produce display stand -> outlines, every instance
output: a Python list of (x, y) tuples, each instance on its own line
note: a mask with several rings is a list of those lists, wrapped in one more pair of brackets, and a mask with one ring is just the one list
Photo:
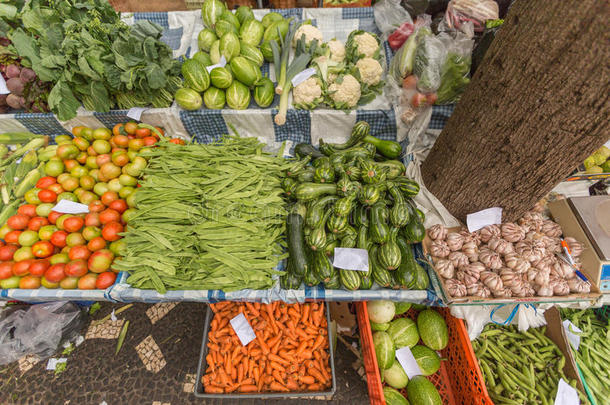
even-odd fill
[(75, 289), (71, 290), (67, 289), (49, 289), (42, 287), (35, 289), (0, 289), (0, 300), (14, 300), (31, 303), (36, 303), (54, 301), (99, 301), (118, 302), (110, 296), (113, 289), (117, 284), (119, 277), (117, 279), (113, 285), (104, 290), (83, 290)]

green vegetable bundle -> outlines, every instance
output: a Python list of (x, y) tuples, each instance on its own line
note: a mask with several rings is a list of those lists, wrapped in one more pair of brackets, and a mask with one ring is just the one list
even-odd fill
[(604, 404), (610, 392), (610, 372), (607, 367), (610, 356), (610, 321), (607, 319), (603, 322), (597, 318), (593, 310), (579, 310), (563, 309), (562, 313), (563, 319), (568, 319), (582, 331), (581, 333), (571, 331), (575, 334), (580, 335), (581, 339), (578, 350), (574, 350), (575, 358), (579, 368), (593, 398), (597, 404)]
[[(538, 328), (532, 328), (524, 332), (518, 332), (516, 325), (506, 327), (488, 324), (478, 338), (472, 342), (489, 394), (495, 404), (554, 404), (560, 378), (576, 388), (576, 381), (566, 377), (563, 370), (566, 360), (559, 348), (545, 335), (546, 327)], [(583, 394), (579, 392), (582, 403), (588, 403)]]
[(125, 238), (127, 254), (115, 264), (117, 269), (127, 271), (131, 274), (127, 282), (136, 288), (155, 289), (162, 293), (169, 289), (185, 290), (192, 289), (218, 289), (229, 291), (248, 288), (265, 290), (274, 284), (273, 276), (278, 272), (274, 269), (283, 257), (282, 241), (286, 213), (280, 185), (282, 173), (287, 166), (283, 159), (262, 152), (263, 144), (254, 138), (227, 136), (215, 143), (178, 145), (165, 142), (144, 154), (150, 160), (136, 198), (138, 211), (130, 222)]
[[(348, 141), (343, 144), (328, 144), (321, 141), (319, 151), (307, 144), (299, 144), (294, 149), (300, 157), (288, 170), (282, 183), (285, 193), (296, 202), (293, 212), (288, 218), (287, 230), (290, 255), (287, 266), (288, 270), (282, 281), (284, 288), (297, 288), (303, 280), (309, 287), (323, 282), (326, 288), (336, 289), (342, 286), (348, 290), (369, 289), (375, 282), (382, 287), (417, 289), (426, 289), (429, 282), (426, 272), (415, 260), (410, 243), (418, 243), (424, 238), (423, 213), (417, 209), (410, 198), (419, 192), (419, 184), (404, 176), (405, 166), (397, 159), (402, 151), (398, 142), (381, 140), (371, 136), (369, 124), (362, 121), (356, 124)], [(367, 249), (369, 254), (369, 272), (364, 272), (333, 268), (329, 257), (333, 255), (335, 247)]]
[(74, 117), (77, 109), (82, 103), (86, 109), (107, 113), (112, 107), (125, 108), (151, 106), (159, 108), (170, 106), (175, 92), (180, 86), (180, 62), (173, 59), (172, 50), (160, 40), (163, 28), (149, 21), (139, 20), (131, 27), (120, 20), (120, 16), (106, 0), (33, 0), (26, 3), (20, 14), (24, 29), (16, 29), (9, 36), (20, 57), (29, 63), (41, 81), (55, 83), (48, 97), (49, 108), (62, 120), (68, 120)]

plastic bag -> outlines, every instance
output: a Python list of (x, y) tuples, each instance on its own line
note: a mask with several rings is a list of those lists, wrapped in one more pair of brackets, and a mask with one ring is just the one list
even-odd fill
[(69, 302), (55, 302), (33, 305), (26, 309), (17, 309), (0, 321), (0, 365), (11, 363), (28, 354), (35, 354), (42, 358), (49, 357), (55, 353), (59, 345), (63, 340), (70, 339), (77, 335), (83, 327), (85, 316), (78, 306)]
[(413, 27), (413, 21), (410, 15), (400, 4), (400, 0), (380, 0), (373, 6), (375, 22), (379, 30), (381, 31), (383, 40), (388, 40), (388, 37), (396, 30), (405, 24), (403, 30), (407, 30), (409, 24)]
[(458, 32), (455, 39), (445, 33), (439, 34), (439, 39), (444, 43), (446, 52), (444, 61), (440, 69), (441, 83), (439, 87), (436, 91), (437, 99), (435, 104), (439, 105), (453, 103), (457, 102), (470, 81), (471, 54), (474, 44), (474, 40), (463, 34)]
[(403, 44), (399, 50), (395, 54), (390, 63), (389, 72), (399, 87), (404, 79), (412, 73), (416, 49), (423, 36), (432, 35), (430, 28), (431, 18), (429, 15), (422, 15), (417, 18), (414, 25), (414, 31)]
[[(418, 43), (413, 62), (413, 73), (417, 78), (417, 89), (423, 93), (433, 93), (440, 87), (441, 81), (441, 68), (445, 59), (446, 51), (445, 45), (438, 36), (430, 35), (422, 35)], [(419, 31), (420, 35), (424, 31)]]
[(494, 20), (499, 18), (499, 7), (495, 0), (451, 0), (448, 5), (445, 15), (443, 30), (459, 30), (467, 34), (464, 24), (469, 22), (473, 24), (474, 32), (483, 32), (486, 20)]

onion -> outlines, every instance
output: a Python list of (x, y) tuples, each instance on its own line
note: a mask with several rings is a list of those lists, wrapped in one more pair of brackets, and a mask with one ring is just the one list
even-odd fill
[(13, 94), (9, 94), (6, 99), (6, 102), (8, 106), (15, 109), (19, 109), (21, 108), (20, 97), (17, 95)]
[(36, 74), (32, 69), (28, 68), (23, 68), (19, 76), (20, 80), (25, 83), (31, 82), (35, 80), (37, 76), (36, 75)]
[(18, 78), (20, 74), (20, 70), (19, 66), (15, 65), (16, 64), (12, 64), (7, 66), (5, 71), (6, 75), (9, 79), (14, 78)]
[(444, 226), (440, 224), (437, 224), (432, 226), (432, 227), (428, 229), (428, 234), (432, 240), (444, 240), (447, 236), (447, 230)]

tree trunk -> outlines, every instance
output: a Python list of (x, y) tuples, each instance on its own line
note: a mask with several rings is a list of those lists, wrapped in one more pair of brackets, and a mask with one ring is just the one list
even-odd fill
[(467, 214), (495, 206), (504, 207), (504, 220), (516, 220), (609, 138), (609, 38), (607, 26), (609, 11), (608, 0), (588, 0), (537, 1), (517, 0), (512, 6), (505, 22), (485, 56), (473, 79), (422, 166), (424, 184), (454, 216), (464, 221)]

